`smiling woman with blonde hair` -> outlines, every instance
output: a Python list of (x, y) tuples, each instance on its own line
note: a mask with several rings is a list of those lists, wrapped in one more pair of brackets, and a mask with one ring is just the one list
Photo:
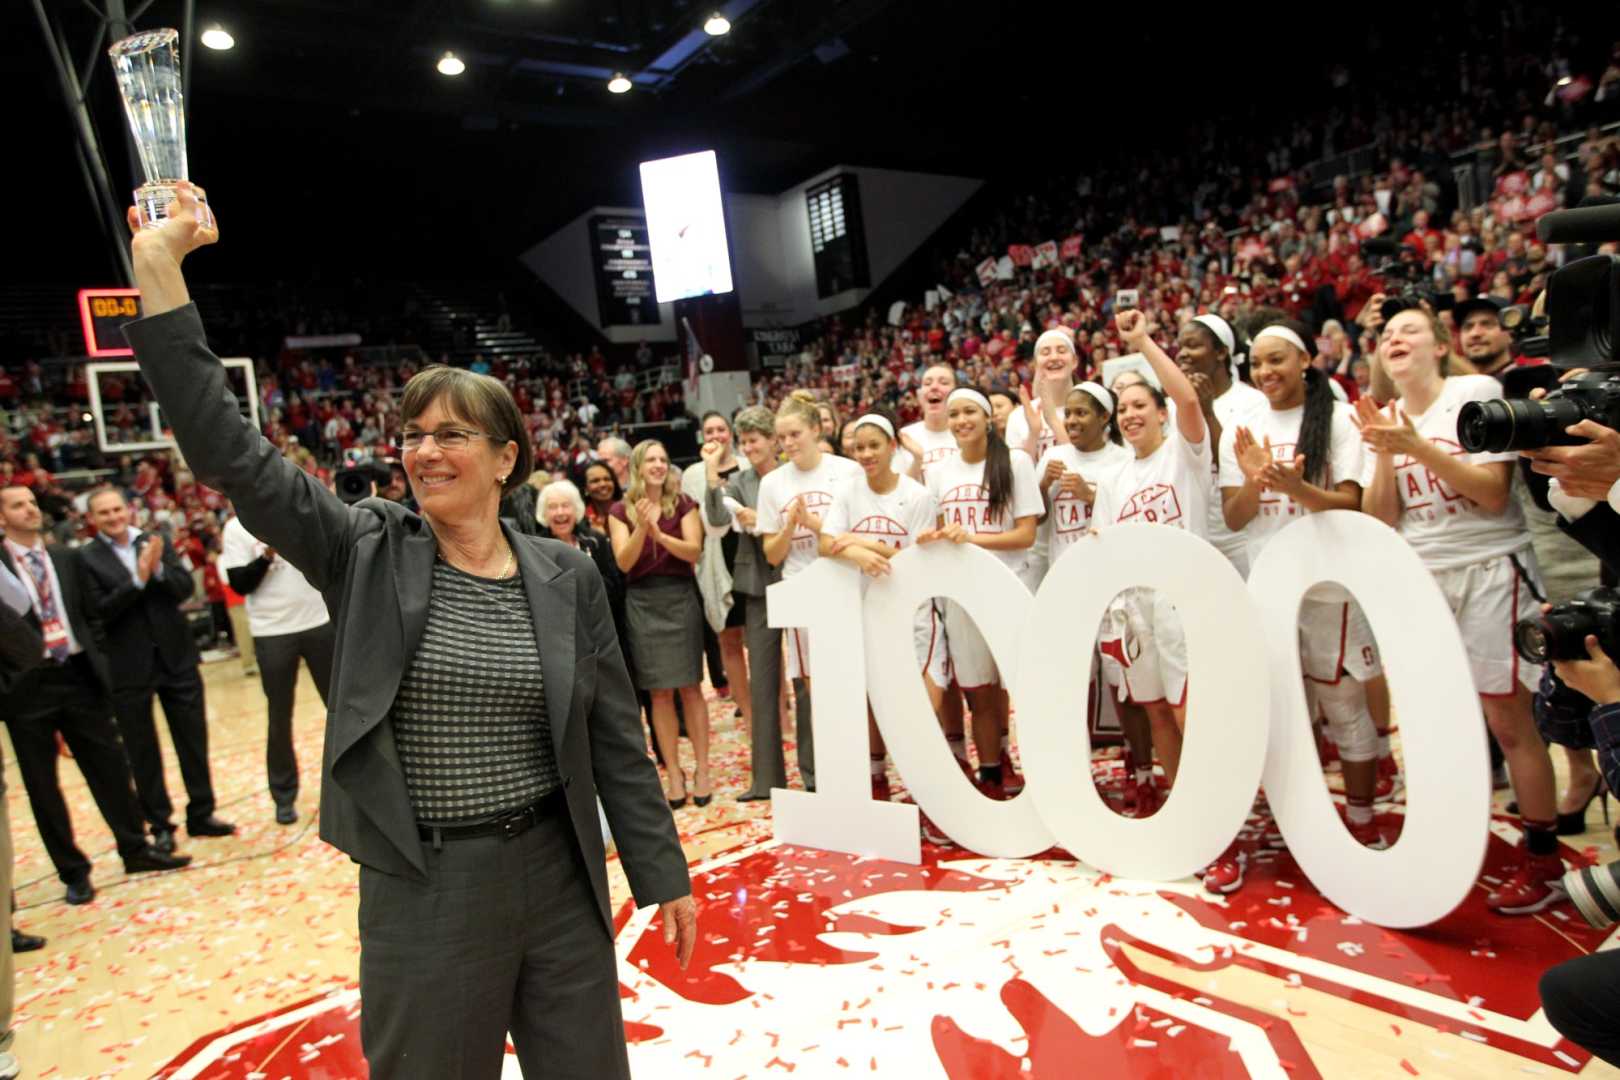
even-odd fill
[(686, 778), (680, 762), (674, 698), (678, 690), (695, 757), (693, 802), (701, 808), (712, 799), (708, 757), (708, 710), (701, 690), (702, 668), (701, 606), (694, 578), (694, 566), (701, 554), (702, 526), (695, 501), (680, 492), (679, 475), (671, 466), (666, 448), (656, 440), (645, 440), (633, 448), (625, 497), (610, 510), (609, 525), (615, 559), (627, 578), (626, 619), (636, 685), (651, 695), (652, 719), (667, 773), (669, 806), (679, 808), (687, 802)]

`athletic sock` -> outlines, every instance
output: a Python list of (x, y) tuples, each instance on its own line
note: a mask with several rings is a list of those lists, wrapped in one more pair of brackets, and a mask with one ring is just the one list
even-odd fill
[(1372, 803), (1370, 799), (1350, 795), (1347, 799), (1347, 819), (1351, 825), (1363, 825), (1373, 822), (1373, 812)]
[(1535, 821), (1525, 818), (1522, 819), (1528, 852), (1532, 856), (1556, 856), (1559, 851), (1555, 821)]
[(958, 759), (964, 761), (968, 760), (967, 752), (965, 742), (965, 735), (947, 735), (947, 742), (954, 756)]
[(873, 777), (884, 776), (885, 769), (886, 755), (871, 755), (870, 764), (870, 772)]
[(1001, 756), (1004, 760), (1010, 756), (1010, 746), (1009, 737), (1006, 733), (1000, 736), (1000, 748)]
[(1147, 784), (1151, 782), (1153, 777), (1153, 771), (1150, 765), (1146, 767), (1137, 767), (1134, 772), (1135, 781), (1139, 784)]
[(1391, 756), (1390, 736), (1386, 730), (1378, 735), (1378, 754), (1380, 758), (1387, 758)]

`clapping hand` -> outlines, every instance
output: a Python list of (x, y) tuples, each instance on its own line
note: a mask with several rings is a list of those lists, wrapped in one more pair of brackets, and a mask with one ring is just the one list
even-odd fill
[(1065, 471), (1062, 476), (1058, 495), (1077, 499), (1088, 505), (1093, 505), (1097, 493), (1095, 485), (1088, 483), (1081, 474)]
[(1356, 421), (1365, 444), (1376, 453), (1381, 454), (1414, 456), (1427, 444), (1427, 440), (1417, 431), (1409, 416), (1393, 400), (1384, 411), (1364, 396), (1356, 402)]
[(1049, 461), (1041, 477), (1040, 485), (1043, 490), (1048, 489), (1061, 478), (1065, 475), (1065, 468), (1061, 461), (1054, 459)]
[(635, 502), (638, 523), (642, 525), (651, 533), (656, 535), (660, 533), (659, 519), (660, 509), (659, 504), (648, 498), (643, 497)]
[(1279, 491), (1292, 496), (1297, 496), (1306, 484), (1304, 476), (1305, 458), (1301, 455), (1295, 457), (1292, 462), (1274, 461), (1266, 467), (1261, 476), (1260, 481), (1263, 489)]
[(137, 556), (136, 569), (139, 580), (144, 583), (150, 579), (157, 570), (160, 565), (163, 548), (163, 541), (161, 536), (152, 533)]
[(1247, 427), (1238, 426), (1234, 438), (1234, 452), (1241, 470), (1246, 479), (1259, 485), (1264, 489), (1264, 473), (1273, 462), (1268, 435), (1262, 444), (1255, 441), (1252, 433)]

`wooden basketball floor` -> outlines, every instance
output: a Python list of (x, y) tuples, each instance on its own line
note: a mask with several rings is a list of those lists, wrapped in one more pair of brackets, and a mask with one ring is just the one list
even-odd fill
[[(1286, 853), (1258, 852), (1246, 888), (1222, 902), (1188, 882), (1169, 886), (1111, 880), (1055, 851), (1034, 860), (996, 860), (927, 845), (919, 868), (778, 846), (771, 840), (767, 804), (731, 801), (747, 782), (747, 742), (729, 702), (714, 700), (716, 801), (676, 813), (693, 872), (703, 938), (690, 971), (676, 971), (647, 916), (630, 908), (622, 873), (611, 868), (632, 1069), (643, 1078), (886, 1075), (967, 1078), (1156, 1076), (1399, 1077), (1620, 1076), (1555, 1036), (1538, 1014), (1534, 981), (1546, 965), (1605, 945), (1566, 904), (1534, 918), (1499, 918), (1483, 910), (1484, 886), (1448, 920), (1419, 932), (1389, 933), (1347, 918), (1320, 899)], [(46, 949), (16, 958), (16, 1050), (27, 1077), (334, 1078), (365, 1075), (357, 1024), (356, 876), (352, 863), (315, 836), (322, 711), (307, 676), (300, 684), (295, 731), (305, 785), (296, 826), (276, 826), (263, 777), (263, 694), (234, 659), (205, 664), (218, 812), (241, 827), (235, 838), (181, 841), (196, 862), (184, 872), (127, 878), (75, 766), (64, 758), (60, 771), (81, 845), (95, 860), (96, 901), (69, 908), (40, 843), (9, 745), (5, 753), (20, 928), (49, 937)], [(1565, 855), (1617, 856), (1595, 805), (1591, 829)], [(1507, 861), (1514, 829), (1499, 822), (1483, 874)], [(183, 789), (167, 746), (171, 791), (183, 806)], [(1098, 763), (1099, 782), (1108, 790), (1114, 763)], [(1400, 805), (1380, 808), (1395, 823)]]

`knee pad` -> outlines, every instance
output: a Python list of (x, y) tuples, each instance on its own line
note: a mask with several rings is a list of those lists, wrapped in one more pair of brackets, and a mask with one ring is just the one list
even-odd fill
[(1364, 689), (1358, 681), (1342, 675), (1336, 684), (1307, 682), (1310, 692), (1328, 723), (1329, 733), (1337, 747), (1341, 760), (1354, 763), (1377, 760), (1378, 754), (1378, 738), (1376, 729), (1367, 707)]

